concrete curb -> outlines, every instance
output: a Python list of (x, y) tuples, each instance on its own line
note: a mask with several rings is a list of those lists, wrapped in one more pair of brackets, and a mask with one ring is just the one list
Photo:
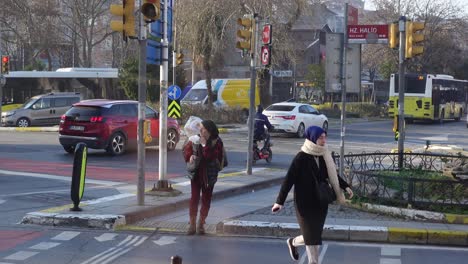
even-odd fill
[(348, 203), (348, 206), (353, 207), (357, 209), (365, 210), (370, 212), (383, 213), (389, 215), (400, 217), (404, 217), (407, 219), (419, 221), (428, 221), (441, 223), (454, 224), (460, 224), (464, 225), (468, 224), (468, 215), (448, 214), (444, 213), (421, 210), (410, 209), (394, 207), (387, 206), (374, 204), (365, 203), (355, 204)]
[(0, 127), (0, 131), (7, 131), (26, 132), (58, 132), (59, 128), (57, 127)]
[[(358, 241), (367, 242), (380, 242), (400, 244), (416, 244), (441, 245), (468, 246), (468, 231), (440, 230), (389, 227), (369, 226), (326, 225), (325, 225), (323, 233), (323, 239), (328, 240)], [(295, 223), (280, 223), (253, 221), (227, 220), (218, 224), (217, 229), (217, 234), (230, 235), (247, 236), (282, 237), (292, 237), (300, 234), (299, 225)]]
[[(182, 209), (188, 208), (190, 197), (185, 198), (157, 206), (149, 206), (131, 211), (125, 213), (121, 215), (97, 214), (67, 213), (59, 212), (55, 213), (46, 212), (48, 209), (38, 212), (27, 213), (23, 218), (21, 224), (31, 224), (55, 226), (69, 226), (93, 228), (114, 229), (124, 225), (129, 225), (147, 218), (163, 215), (169, 213)], [(222, 199), (249, 192), (253, 190), (267, 188), (279, 184), (284, 178), (279, 177), (253, 183), (240, 187), (227, 188), (213, 193), (213, 200)]]

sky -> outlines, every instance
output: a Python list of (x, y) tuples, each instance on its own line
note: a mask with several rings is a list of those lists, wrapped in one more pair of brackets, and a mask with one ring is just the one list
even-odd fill
[[(464, 13), (468, 15), (468, 0), (451, 0), (455, 2), (455, 3), (459, 3), (460, 5), (464, 7), (465, 11)], [(368, 10), (375, 10), (375, 7), (373, 3), (373, 0), (365, 0), (365, 6), (364, 8)]]

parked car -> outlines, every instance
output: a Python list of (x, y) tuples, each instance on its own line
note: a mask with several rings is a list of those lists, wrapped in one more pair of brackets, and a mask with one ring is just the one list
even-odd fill
[[(86, 143), (89, 148), (98, 149), (104, 149), (109, 153), (113, 155), (120, 155), (126, 152), (130, 148), (136, 148), (137, 144), (138, 110), (138, 102), (129, 100), (117, 100), (95, 99), (93, 100), (87, 100), (77, 103), (62, 116), (59, 128), (59, 140), (65, 151), (73, 153), (77, 143), (82, 142)], [(145, 110), (146, 120), (150, 120), (150, 127), (151, 141), (146, 143), (146, 145), (155, 145), (159, 144), (159, 113), (147, 105)], [(167, 137), (168, 135), (167, 149), (170, 151), (174, 150), (180, 138), (180, 128), (177, 120), (168, 117), (167, 124)]]
[(2, 113), (1, 118), (1, 126), (13, 126), (24, 127), (46, 125), (58, 125), (61, 117), (73, 104), (82, 100), (80, 93), (50, 93), (32, 97), (19, 108), (14, 110)]
[(323, 114), (309, 104), (289, 102), (282, 102), (273, 104), (266, 108), (263, 112), (268, 118), (270, 122), (274, 127), (273, 132), (292, 133), (296, 134), (296, 136), (301, 138), (304, 137), (305, 129), (310, 126), (313, 125), (321, 127), (325, 130), (328, 130), (328, 118)]

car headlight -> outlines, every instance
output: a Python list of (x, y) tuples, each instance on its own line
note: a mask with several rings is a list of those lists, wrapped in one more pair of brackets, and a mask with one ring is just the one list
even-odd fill
[(2, 116), (7, 117), (14, 115), (15, 113), (15, 111), (11, 111), (7, 112)]

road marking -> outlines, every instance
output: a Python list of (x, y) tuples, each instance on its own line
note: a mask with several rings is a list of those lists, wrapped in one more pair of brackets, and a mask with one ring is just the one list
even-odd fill
[(96, 204), (109, 201), (121, 199), (133, 196), (135, 196), (135, 194), (129, 193), (123, 193), (125, 194), (120, 194), (104, 197), (101, 198), (84, 201), (80, 202), (87, 205)]
[(100, 237), (95, 237), (96, 240), (100, 242), (108, 241), (113, 240), (114, 240), (114, 238), (118, 235), (114, 233), (105, 233), (99, 236)]
[(67, 241), (72, 239), (80, 234), (80, 232), (69, 231), (65, 231), (52, 238), (52, 240), (54, 240)]
[(100, 253), (81, 263), (82, 264), (105, 264), (110, 262), (120, 256), (128, 252), (141, 244), (149, 237), (145, 236), (137, 236), (129, 235), (115, 247), (112, 247)]
[(4, 259), (9, 260), (15, 260), (22, 261), (27, 259), (39, 253), (40, 252), (24, 251), (19, 251), (15, 253), (4, 258)]
[(380, 264), (401, 264), (401, 260), (399, 259), (393, 259), (385, 258), (381, 258), (380, 260)]
[(401, 255), (401, 248), (395, 247), (382, 247), (381, 250), (381, 255), (384, 256), (396, 256), (400, 257)]
[(30, 247), (30, 249), (39, 250), (47, 250), (51, 248), (55, 247), (61, 244), (62, 243), (48, 242), (42, 242)]
[(153, 240), (154, 243), (160, 246), (168, 245), (171, 244), (175, 243), (176, 237), (172, 236), (162, 236), (157, 240)]
[[(38, 173), (22, 172), (13, 171), (5, 170), (0, 170), (0, 174), (19, 176), (22, 176), (49, 179), (71, 182), (72, 178), (68, 176), (64, 176), (45, 174)], [(89, 184), (93, 184), (111, 186), (122, 185), (122, 182), (106, 181), (100, 180), (86, 179), (86, 183)]]
[(319, 263), (322, 263), (323, 261), (323, 259), (328, 248), (328, 244), (324, 244), (321, 248), (321, 249), (319, 257)]
[(1, 200), (0, 198), (0, 204), (2, 204), (6, 202), (5, 200)]

